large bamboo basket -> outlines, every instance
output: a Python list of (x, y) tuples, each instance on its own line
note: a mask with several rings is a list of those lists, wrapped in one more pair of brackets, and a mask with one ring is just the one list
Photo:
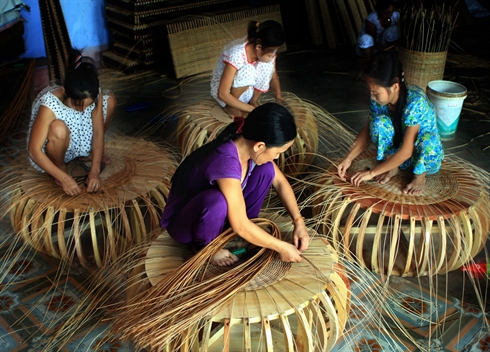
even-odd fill
[[(178, 113), (179, 119), (177, 133), (178, 145), (184, 157), (201, 146), (214, 139), (229, 123), (233, 122), (233, 117), (226, 114), (219, 104), (213, 100), (204, 100), (183, 109)], [(298, 133), (294, 143), (278, 160), (278, 165), (281, 170), (288, 174), (294, 174), (304, 172), (311, 163), (318, 148), (319, 143), (318, 138), (318, 128), (315, 117), (312, 112), (302, 100), (292, 94), (284, 94), (284, 99), (287, 106), (291, 111), (296, 121)], [(259, 101), (262, 103), (273, 101), (270, 97), (265, 96)]]
[[(18, 178), (13, 185), (10, 197), (10, 220), (16, 232), (29, 244), (37, 250), (57, 258), (71, 260), (75, 252), (81, 265), (88, 267), (94, 262), (100, 267), (113, 260), (132, 243), (140, 243), (146, 240), (147, 233), (159, 227), (159, 220), (165, 204), (170, 185), (170, 178), (176, 167), (176, 162), (170, 158), (168, 151), (154, 143), (143, 140), (126, 137), (118, 137), (105, 144), (105, 154), (113, 161), (101, 172), (102, 188), (96, 193), (87, 193), (81, 183), (82, 193), (74, 197), (66, 195), (61, 188), (55, 185), (52, 178), (35, 170), (29, 165), (19, 169)], [(69, 174), (83, 178), (87, 173), (76, 160), (68, 164)], [(22, 165), (28, 162), (23, 155)]]
[[(445, 273), (455, 270), (473, 258), (483, 247), (490, 229), (490, 208), (488, 190), (475, 173), (469, 173), (467, 166), (453, 162), (445, 161), (437, 174), (427, 176), (427, 183), (422, 195), (405, 195), (402, 190), (412, 177), (411, 172), (401, 172), (384, 185), (374, 181), (363, 182), (359, 188), (339, 179), (336, 168), (332, 167), (321, 177), (314, 201), (314, 212), (322, 226), (324, 233), (328, 233), (335, 249), (376, 273), (404, 276), (426, 276)], [(354, 162), (350, 169), (352, 174), (359, 170), (372, 169), (376, 164), (374, 153), (370, 152), (362, 155)]]
[[(210, 317), (203, 317), (206, 323), (199, 322), (182, 332), (181, 337), (168, 346), (151, 346), (154, 350), (217, 351), (248, 351), (271, 350), (284, 351), (329, 351), (334, 346), (344, 329), (350, 308), (350, 292), (343, 269), (338, 263), (338, 257), (326, 240), (316, 236), (311, 242), (308, 250), (303, 253), (304, 258), (302, 263), (283, 263), (278, 259), (266, 268), (245, 287), (222, 305)], [(132, 270), (130, 282), (140, 283), (136, 285), (128, 284), (127, 296), (129, 300), (156, 284), (179, 267), (188, 255), (188, 250), (176, 242), (164, 231), (153, 243), (147, 253), (144, 263)], [(210, 265), (205, 275), (221, 274), (222, 268)]]
[(443, 79), (447, 55), (447, 51), (439, 52), (419, 52), (406, 49), (398, 45), (397, 49), (399, 58), (403, 67), (406, 82), (421, 87), (425, 91), (427, 86), (430, 81)]

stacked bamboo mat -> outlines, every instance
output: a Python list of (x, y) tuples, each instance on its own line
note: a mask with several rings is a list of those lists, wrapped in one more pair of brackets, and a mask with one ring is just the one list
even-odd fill
[(65, 65), (72, 47), (71, 41), (68, 32), (62, 10), (60, 2), (53, 0), (39, 0), (39, 8), (41, 16), (42, 26), (45, 46), (47, 54), (50, 80), (64, 80)]
[(314, 45), (323, 45), (325, 40), (327, 47), (332, 49), (342, 45), (354, 45), (357, 41), (357, 36), (360, 30), (365, 17), (374, 10), (374, 1), (370, 0), (305, 0), (312, 39)]
[(112, 31), (114, 40), (114, 50), (102, 54), (105, 64), (126, 73), (140, 72), (157, 67), (162, 68), (168, 64), (168, 54), (165, 33), (165, 24), (177, 18), (192, 14), (213, 11), (224, 6), (229, 7), (239, 0), (209, 0), (182, 4), (182, 1), (162, 0), (106, 0), (106, 10), (108, 27)]

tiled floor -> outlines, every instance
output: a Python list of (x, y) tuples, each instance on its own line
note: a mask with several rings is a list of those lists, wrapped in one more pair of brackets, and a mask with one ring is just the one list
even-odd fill
[[(361, 303), (365, 298), (366, 288), (352, 287), (354, 296), (349, 329), (334, 351), (490, 351), (490, 341), (487, 319), (478, 304), (478, 297), (471, 282), (465, 274), (458, 270), (448, 274), (430, 278), (412, 279), (393, 278), (390, 282), (391, 289), (397, 292), (398, 304), (393, 305), (393, 311), (411, 335), (411, 340), (391, 321), (386, 322), (392, 330), (380, 332), (375, 326), (366, 326), (366, 314), (362, 312), (370, 302)], [(18, 283), (3, 290), (0, 296), (0, 351), (41, 351), (51, 333), (62, 322), (85, 293), (86, 281), (89, 272), (75, 265), (68, 276), (62, 272), (59, 287), (52, 287), (58, 267), (57, 261), (43, 254), (18, 259), (19, 272), (7, 273), (3, 283), (14, 275)], [(359, 63), (350, 51), (315, 50), (282, 53), (278, 59), (278, 70), (284, 91), (293, 92), (301, 98), (314, 101), (357, 132), (365, 122), (369, 95), (360, 73)], [(155, 72), (127, 77), (109, 69), (102, 69), (101, 74), (102, 87), (112, 89), (118, 98), (115, 120), (109, 134), (149, 135), (174, 142), (176, 122), (166, 111), (174, 104), (194, 101), (207, 96), (208, 86), (206, 79), (196, 80), (191, 84), (183, 86), (183, 97), (180, 91), (179, 82)], [(490, 66), (472, 66), (447, 62), (445, 79), (458, 81), (468, 88), (468, 93), (454, 140), (444, 142), (445, 149), (453, 153), (475, 165), (490, 172)], [(75, 333), (70, 344), (64, 347), (62, 351), (133, 351), (132, 346), (104, 335), (104, 326), (99, 326), (87, 335), (82, 331)], [(484, 310), (488, 311), (487, 279), (475, 280), (480, 287)], [(151, 102), (152, 106), (139, 111), (129, 112), (124, 109), (137, 101)], [(6, 217), (0, 225), (1, 234), (12, 233)], [(42, 78), (34, 84), (34, 90), (40, 88), (44, 71), (39, 68), (37, 77)], [(2, 153), (8, 153), (8, 146), (3, 146)], [(375, 312), (378, 307), (367, 307)], [(384, 312), (376, 312), (382, 317)], [(27, 110), (24, 119), (28, 118)]]

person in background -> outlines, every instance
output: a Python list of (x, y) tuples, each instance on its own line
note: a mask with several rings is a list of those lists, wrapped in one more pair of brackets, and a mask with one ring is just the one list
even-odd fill
[(261, 22), (253, 21), (249, 23), (246, 39), (238, 39), (226, 45), (213, 72), (211, 80), (211, 95), (224, 109), (230, 116), (245, 116), (258, 106), (259, 96), (271, 88), (277, 102), (282, 105), (283, 101), (279, 78), (276, 71), (276, 55), (278, 48), (285, 43), (283, 29), (280, 23), (272, 20)]
[(398, 26), (400, 19), (400, 13), (394, 10), (394, 5), (393, 0), (378, 0), (375, 7), (375, 11), (371, 12), (365, 19), (362, 25), (358, 38), (356, 49), (357, 54), (367, 59), (371, 58), (373, 54), (379, 51), (383, 51), (395, 44), (399, 38), (399, 33)]

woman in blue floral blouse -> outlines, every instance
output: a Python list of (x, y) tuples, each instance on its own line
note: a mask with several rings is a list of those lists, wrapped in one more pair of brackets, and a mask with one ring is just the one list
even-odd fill
[[(405, 84), (402, 65), (395, 53), (385, 52), (378, 52), (368, 63), (364, 71), (371, 96), (369, 120), (356, 138), (353, 148), (338, 166), (339, 177), (344, 180), (348, 179), (354, 186), (359, 186), (361, 182), (373, 179), (382, 184), (386, 183), (400, 170), (408, 169), (413, 170), (413, 179), (402, 191), (407, 194), (422, 194), (426, 181), (426, 175), (435, 173), (439, 171), (444, 156), (441, 140), (436, 125), (436, 115), (434, 107), (421, 88), (414, 85)], [(380, 162), (374, 169), (359, 172), (349, 176), (348, 170), (353, 160), (370, 146), (371, 140), (377, 147), (377, 158)]]

